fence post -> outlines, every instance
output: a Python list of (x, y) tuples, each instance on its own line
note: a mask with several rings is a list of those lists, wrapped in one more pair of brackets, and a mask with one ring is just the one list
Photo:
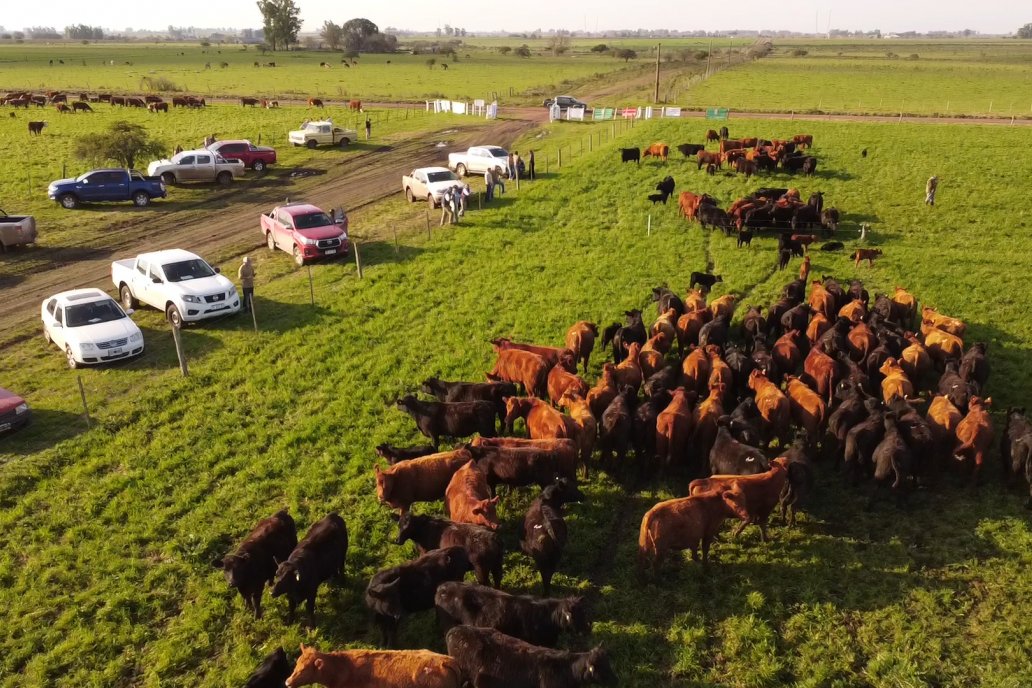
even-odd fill
[(398, 240), (397, 229), (396, 225), (392, 225), (395, 248), (396, 255), (400, 255), (400, 249)]
[(173, 337), (182, 375), (185, 377), (189, 376), (188, 366), (184, 351), (183, 351), (181, 335), (179, 327), (173, 325), (172, 327)]
[(988, 112), (991, 113), (993, 108), (993, 102), (991, 99), (989, 106)]
[(482, 200), (481, 193), (479, 190), (477, 193), (478, 211), (483, 209), (482, 208)]
[(560, 146), (557, 153), (557, 168), (561, 169), (562, 163), (561, 146)]
[(589, 151), (590, 153), (593, 149), (593, 135), (589, 135)]
[(361, 280), (363, 277), (363, 272), (361, 263), (359, 246), (359, 242), (355, 241), (354, 246), (355, 259), (357, 270), (358, 276)]
[(83, 383), (80, 375), (78, 375), (77, 380), (85, 416), (87, 428), (91, 428), (91, 420), (89, 412)]
[(647, 225), (647, 236), (650, 237), (651, 235), (651, 213), (648, 214)]
[(248, 296), (248, 304), (252, 317), (253, 325), (255, 333), (257, 333), (258, 329), (255, 308), (254, 303), (253, 294)]
[(311, 304), (314, 308), (315, 305), (314, 292), (314, 286), (311, 268), (310, 264), (308, 267), (308, 275), (310, 287), (310, 294)]
[(429, 209), (425, 210), (426, 229), (428, 240), (432, 239), (431, 238), (431, 226), (430, 222)]

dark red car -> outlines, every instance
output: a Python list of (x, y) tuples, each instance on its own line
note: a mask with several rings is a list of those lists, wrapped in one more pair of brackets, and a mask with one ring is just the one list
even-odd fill
[(27, 424), (31, 417), (31, 411), (23, 398), (7, 390), (0, 388), (0, 434), (19, 428)]
[(262, 172), (268, 165), (275, 164), (277, 160), (276, 151), (270, 147), (255, 146), (246, 140), (225, 140), (216, 142), (206, 147), (210, 150), (219, 154), (226, 159), (237, 159), (242, 161), (246, 167), (257, 172)]

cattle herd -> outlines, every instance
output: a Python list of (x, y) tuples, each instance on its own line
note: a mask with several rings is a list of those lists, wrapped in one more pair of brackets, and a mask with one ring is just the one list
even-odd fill
[[(657, 503), (642, 516), (638, 544), (638, 575), (655, 578), (669, 554), (687, 549), (704, 564), (725, 520), (738, 520), (734, 535), (754, 524), (766, 543), (769, 519), (776, 510), (788, 528), (814, 492), (819, 464), (862, 493), (869, 509), (885, 500), (902, 505), (917, 490), (935, 490), (952, 472), (977, 484), (993, 437), (986, 344), (965, 345), (966, 324), (919, 303), (905, 288), (872, 297), (859, 279), (843, 285), (829, 276), (811, 280), (808, 254), (798, 274), (767, 309), (748, 304), (735, 326), (736, 296), (707, 297), (721, 276), (694, 272), (685, 298), (663, 286), (651, 290), (658, 314), (647, 328), (640, 309), (626, 310), (624, 320), (603, 328), (583, 320), (568, 328), (563, 346), (535, 345), (499, 338), (491, 342), (497, 358), (484, 383), (426, 379), (419, 388), (429, 399), (406, 395), (395, 402), (431, 444), (408, 447), (381, 445), (376, 450), (388, 465), (374, 467), (376, 494), (398, 523), (397, 543), (415, 542), (419, 556), (371, 576), (364, 599), (387, 647), (397, 646), (399, 626), (408, 616), (435, 609), (448, 656), (424, 650), (360, 650), (323, 653), (304, 646), (293, 669), (282, 649), (270, 656), (248, 686), (357, 685), (349, 676), (379, 684), (432, 686), (490, 685), (571, 686), (616, 681), (606, 650), (599, 647), (578, 652), (553, 649), (562, 634), (580, 638), (591, 632), (590, 611), (583, 597), (550, 597), (571, 531), (563, 515), (567, 506), (585, 500), (577, 479), (603, 469), (629, 490), (656, 477), (683, 482), (685, 496)], [(317, 588), (345, 570), (348, 540), (346, 523), (335, 512), (314, 524), (299, 543), (292, 517), (282, 512), (260, 522), (233, 554), (215, 562), (257, 616), (265, 583), (288, 600), (288, 617), (302, 601), (313, 619)], [(1002, 448), (1007, 478), (1032, 477), (1032, 424), (1021, 409), (1009, 409)], [(518, 545), (540, 573), (542, 597), (503, 592), (505, 550)], [(525, 487), (538, 491), (518, 526), (518, 544), (503, 539), (498, 501)], [(594, 384), (582, 378), (597, 347), (612, 353)], [(414, 513), (417, 503), (443, 504), (444, 514)], [(463, 443), (441, 452), (442, 437)], [(528, 436), (513, 435), (521, 418)], [(472, 571), (477, 583), (463, 582)]]

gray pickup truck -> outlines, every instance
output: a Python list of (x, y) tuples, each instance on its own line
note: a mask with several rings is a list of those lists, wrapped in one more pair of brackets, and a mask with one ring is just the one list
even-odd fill
[(6, 252), (8, 248), (15, 246), (34, 244), (37, 240), (36, 222), (33, 216), (10, 216), (4, 210), (0, 209), (0, 253)]

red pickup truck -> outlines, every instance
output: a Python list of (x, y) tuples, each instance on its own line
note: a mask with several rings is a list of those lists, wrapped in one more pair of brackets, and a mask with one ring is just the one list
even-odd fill
[(217, 153), (226, 159), (237, 159), (242, 161), (245, 167), (261, 173), (268, 165), (275, 164), (278, 157), (275, 150), (269, 147), (255, 146), (247, 140), (225, 140), (216, 142), (206, 147), (210, 150)]
[(342, 210), (332, 217), (315, 205), (304, 203), (292, 203), (277, 207), (260, 217), (261, 229), (269, 249), (274, 251), (279, 248), (291, 254), (298, 266), (303, 266), (307, 261), (326, 256), (347, 255), (349, 251), (347, 228), (349, 220)]

